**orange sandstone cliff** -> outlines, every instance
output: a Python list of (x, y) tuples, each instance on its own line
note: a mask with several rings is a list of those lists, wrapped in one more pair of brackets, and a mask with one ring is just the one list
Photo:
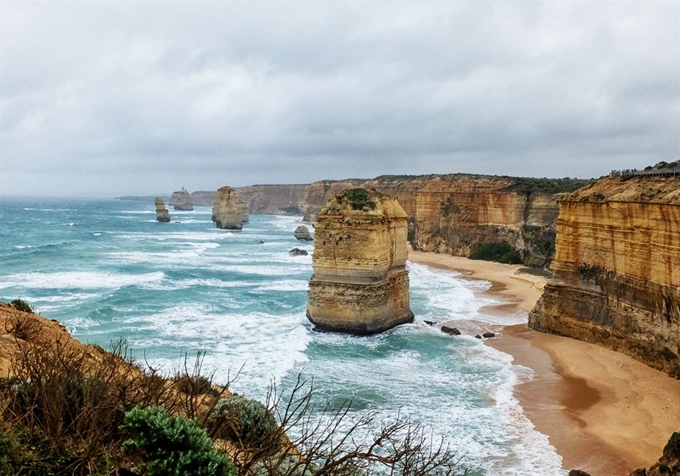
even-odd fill
[(331, 199), (320, 212), (315, 229), (313, 263), (314, 273), (310, 281), (307, 316), (318, 329), (359, 334), (369, 334), (383, 331), (413, 319), (409, 301), (409, 280), (405, 265), (408, 253), (406, 213), (395, 199), (378, 192), (359, 189), (350, 189)]
[(306, 221), (316, 221), (318, 211), (331, 197), (347, 188), (358, 186), (379, 191), (395, 197), (406, 212), (411, 242), (415, 250), (449, 254), (468, 257), (479, 245), (504, 241), (521, 252), (525, 264), (536, 266), (547, 266), (552, 258), (554, 250), (555, 226), (559, 207), (554, 195), (558, 192), (572, 191), (586, 184), (585, 180), (565, 179), (536, 179), (458, 174), (445, 175), (401, 176), (383, 176), (368, 180), (324, 181), (314, 183), (309, 188), (303, 204)]
[(553, 277), (529, 318), (529, 325), (534, 329), (568, 336), (607, 347), (627, 354), (676, 378), (680, 378), (680, 176), (654, 177), (635, 176), (606, 178), (559, 199), (559, 214)]

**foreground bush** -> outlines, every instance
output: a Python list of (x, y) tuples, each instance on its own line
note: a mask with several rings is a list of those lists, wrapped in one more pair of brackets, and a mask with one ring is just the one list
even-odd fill
[(185, 475), (202, 476), (236, 476), (236, 469), (228, 457), (224, 454), (217, 451), (205, 430), (198, 427), (195, 421), (180, 416), (170, 417), (164, 408), (157, 406), (145, 409), (136, 407), (126, 413), (121, 429), (133, 436), (122, 444), (126, 452), (139, 455), (143, 461), (138, 466), (150, 476), (163, 476), (168, 475), (181, 476)]

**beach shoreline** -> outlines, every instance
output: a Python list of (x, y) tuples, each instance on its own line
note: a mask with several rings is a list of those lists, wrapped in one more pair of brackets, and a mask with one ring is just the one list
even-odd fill
[[(489, 345), (513, 357), (513, 364), (531, 368), (534, 376), (531, 380), (520, 383), (515, 387), (515, 396), (538, 431), (548, 436), (550, 443), (562, 458), (564, 470), (580, 469), (594, 476), (627, 476), (637, 468), (648, 467), (656, 462), (673, 431), (680, 431), (680, 382), (625, 355), (574, 339), (533, 331), (525, 324), (500, 326), (499, 338), (484, 341)], [(494, 263), (432, 253), (417, 252), (410, 250), (409, 261), (431, 267), (461, 272), (464, 278), (489, 281), (492, 285), (486, 292), (503, 296), (504, 303), (498, 307), (498, 312), (529, 313), (541, 295), (548, 278), (518, 272), (523, 266)]]

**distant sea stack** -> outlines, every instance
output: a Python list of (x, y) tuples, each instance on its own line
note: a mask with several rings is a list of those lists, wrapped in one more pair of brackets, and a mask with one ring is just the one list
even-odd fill
[(554, 275), (529, 318), (529, 326), (537, 330), (568, 336), (607, 347), (629, 355), (676, 378), (680, 378), (680, 168), (675, 174), (654, 176), (633, 172), (616, 174), (559, 198), (559, 217), (557, 223), (556, 255), (553, 263)]
[(299, 240), (308, 241), (313, 241), (314, 239), (309, 230), (306, 226), (302, 225), (300, 225), (295, 229), (294, 234), (295, 238)]
[(314, 273), (310, 281), (307, 317), (319, 330), (336, 331), (357, 334), (370, 334), (380, 332), (413, 320), (409, 299), (409, 280), (405, 265), (407, 258), (407, 216), (397, 200), (381, 193), (362, 189), (349, 189), (331, 199), (320, 211), (315, 229), (313, 260), (312, 264)]
[(181, 211), (190, 211), (194, 210), (192, 202), (191, 196), (187, 190), (183, 186), (181, 191), (177, 191), (172, 194), (169, 201), (169, 205), (174, 207), (174, 210)]
[(165, 206), (164, 201), (160, 197), (156, 197), (155, 200), (156, 213), (157, 217), (156, 220), (159, 222), (170, 222), (171, 220), (170, 215), (168, 210)]
[(241, 230), (243, 221), (242, 219), (243, 209), (243, 204), (239, 196), (232, 187), (226, 186), (219, 189), (214, 195), (212, 215), (218, 229)]

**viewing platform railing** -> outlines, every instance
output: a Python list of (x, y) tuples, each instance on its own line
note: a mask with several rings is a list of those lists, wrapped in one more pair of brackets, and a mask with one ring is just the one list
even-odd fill
[(609, 175), (611, 177), (618, 177), (641, 176), (680, 176), (680, 168), (671, 168), (667, 169), (639, 170), (636, 169), (612, 170)]

